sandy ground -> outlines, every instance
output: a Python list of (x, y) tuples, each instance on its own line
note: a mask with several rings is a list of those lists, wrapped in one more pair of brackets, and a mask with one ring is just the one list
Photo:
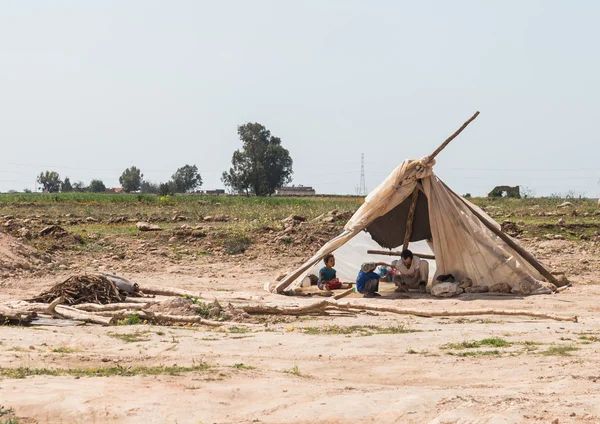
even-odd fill
[[(13, 408), (20, 422), (57, 423), (285, 423), (600, 423), (600, 350), (599, 285), (577, 285), (557, 295), (510, 298), (476, 296), (440, 299), (414, 293), (409, 299), (360, 299), (365, 302), (435, 310), (486, 308), (544, 311), (566, 316), (578, 315), (578, 323), (519, 317), (494, 316), (427, 318), (376, 313), (277, 319), (265, 324), (248, 325), (245, 333), (232, 323), (223, 328), (136, 326), (0, 327), (0, 368), (28, 367), (32, 369), (177, 366), (209, 365), (208, 369), (176, 375), (89, 377), (35, 375), (20, 379), (0, 377), (0, 405)], [(267, 301), (307, 303), (313, 299), (285, 297), (262, 292), (263, 283), (274, 276), (274, 266), (284, 270), (298, 260), (293, 258), (278, 264), (251, 261), (235, 263), (231, 275), (214, 279), (220, 265), (208, 263), (160, 272), (120, 274), (139, 283), (165, 284), (193, 290), (222, 299), (243, 293)], [(0, 300), (25, 298), (67, 278), (71, 271), (60, 271), (41, 277), (27, 277), (3, 282)], [(446, 349), (443, 345), (498, 337), (512, 345), (498, 348)], [(309, 328), (329, 328), (334, 325), (344, 328), (357, 325), (357, 331), (341, 334), (308, 334)], [(391, 326), (416, 331), (387, 334), (376, 333)], [(141, 339), (129, 343), (114, 336), (121, 334), (137, 334)], [(564, 357), (551, 349), (565, 346), (576, 348)]]

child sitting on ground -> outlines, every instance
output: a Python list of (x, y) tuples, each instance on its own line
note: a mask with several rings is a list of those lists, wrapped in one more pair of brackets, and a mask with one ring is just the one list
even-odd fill
[(372, 262), (362, 264), (356, 280), (356, 291), (363, 294), (365, 298), (382, 296), (378, 292), (380, 276), (376, 271), (377, 266), (383, 266), (393, 268), (393, 266), (380, 262), (376, 263)]
[(327, 254), (324, 259), (325, 267), (321, 268), (319, 272), (319, 276), (317, 284), (320, 290), (332, 290), (342, 288), (342, 284), (336, 276), (336, 270), (332, 267), (335, 266), (335, 258), (333, 254)]

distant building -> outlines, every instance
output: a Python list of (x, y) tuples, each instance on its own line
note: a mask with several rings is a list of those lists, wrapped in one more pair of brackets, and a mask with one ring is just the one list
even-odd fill
[(281, 196), (308, 196), (315, 195), (316, 191), (311, 187), (305, 186), (299, 185), (301, 186), (297, 186), (281, 187), (276, 189), (274, 194)]
[(207, 195), (223, 195), (225, 194), (225, 190), (223, 189), (217, 189), (213, 190), (205, 190), (203, 193)]
[(117, 187), (119, 188), (107, 188), (105, 191), (105, 193), (123, 193), (124, 191), (125, 190), (121, 187)]

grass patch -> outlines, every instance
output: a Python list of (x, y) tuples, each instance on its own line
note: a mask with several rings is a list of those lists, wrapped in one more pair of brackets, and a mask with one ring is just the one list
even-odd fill
[(79, 352), (79, 350), (69, 348), (62, 346), (63, 347), (54, 348), (53, 347), (52, 352), (57, 353), (67, 354), (72, 353)]
[(401, 334), (419, 332), (422, 330), (409, 329), (401, 325), (389, 326), (385, 327), (381, 327), (370, 325), (362, 326), (360, 325), (352, 326), (324, 325), (322, 326), (315, 326), (293, 327), (286, 329), (287, 332), (295, 331), (297, 329), (305, 334), (314, 335), (349, 335), (356, 334), (360, 336), (370, 336), (376, 334)]
[(254, 370), (257, 368), (253, 366), (249, 366), (242, 363), (237, 363), (231, 366), (233, 368), (241, 370)]
[(542, 344), (542, 343), (530, 341), (526, 341), (521, 343), (524, 347), (527, 352), (528, 350), (528, 352), (537, 350)]
[(252, 239), (246, 236), (242, 236), (232, 235), (231, 237), (227, 238), (222, 242), (222, 246), (224, 250), (227, 254), (234, 255), (244, 253), (252, 244)]
[(149, 341), (150, 339), (148, 335), (150, 332), (149, 330), (143, 331), (136, 330), (135, 332), (131, 333), (120, 333), (108, 332), (107, 335), (114, 338), (118, 339), (126, 343), (132, 343), (145, 341)]
[(451, 352), (447, 352), (448, 355), (460, 357), (467, 357), (490, 356), (500, 356), (502, 352), (496, 349), (497, 350), (488, 350), (484, 351), (478, 350), (473, 351)]
[[(453, 323), (460, 324), (490, 324), (503, 323), (503, 321), (495, 320), (487, 318), (488, 319), (473, 319), (463, 318), (459, 318), (455, 320), (454, 319)], [(447, 323), (447, 324), (452, 323), (452, 321)]]
[(179, 375), (183, 373), (207, 371), (212, 367), (207, 364), (201, 364), (188, 367), (175, 366), (137, 367), (124, 367), (119, 365), (112, 367), (86, 368), (77, 368), (75, 369), (61, 368), (54, 369), (21, 367), (17, 368), (0, 368), (0, 376), (7, 378), (18, 379), (25, 378), (31, 376), (64, 376), (87, 377), (133, 376), (140, 375)]
[(14, 413), (13, 409), (11, 408), (5, 408), (5, 407), (0, 405), (0, 417), (7, 415), (10, 415)]
[(139, 314), (135, 313), (117, 322), (117, 325), (138, 325), (143, 323), (144, 321), (140, 316)]
[(596, 342), (600, 341), (600, 338), (592, 335), (583, 335), (578, 337), (580, 340), (584, 340), (588, 342)]
[(196, 310), (197, 314), (206, 319), (211, 319), (221, 321), (227, 320), (229, 317), (222, 312), (215, 316), (211, 316), (211, 312), (214, 308), (218, 308), (220, 311), (222, 308), (218, 301), (215, 300), (213, 303), (207, 303), (200, 300), (195, 296), (186, 295), (183, 297), (191, 300), (194, 305), (196, 305)]
[(306, 376), (300, 372), (298, 365), (295, 365), (292, 369), (283, 371), (286, 373), (300, 377)]
[(452, 349), (456, 350), (469, 349), (484, 347), (492, 347), (501, 348), (508, 347), (512, 346), (512, 343), (500, 338), (487, 338), (482, 340), (476, 341), (464, 341), (460, 343), (450, 343), (440, 346), (440, 349)]
[(251, 330), (247, 327), (239, 327), (233, 326), (231, 327), (230, 327), (226, 330), (230, 333), (237, 334), (243, 334), (251, 332), (249, 331)]
[(569, 345), (567, 346), (552, 346), (547, 349), (548, 350), (542, 351), (540, 353), (541, 355), (548, 356), (571, 356), (570, 352), (573, 352), (579, 350), (579, 348), (575, 346)]

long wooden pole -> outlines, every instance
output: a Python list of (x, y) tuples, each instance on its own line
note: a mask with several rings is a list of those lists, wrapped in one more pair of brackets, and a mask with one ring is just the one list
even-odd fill
[(412, 235), (413, 223), (415, 212), (419, 194), (419, 190), (415, 187), (415, 188), (412, 194), (411, 202), (407, 220), (404, 238), (403, 246), (403, 250), (407, 249), (409, 244), (411, 235)]
[[(367, 254), (385, 255), (390, 256), (401, 256), (401, 252), (396, 251), (376, 250), (367, 250)], [(417, 256), (422, 259), (428, 259), (435, 260), (435, 256), (433, 255), (417, 253), (413, 252), (414, 255)]]
[(491, 231), (500, 238), (520, 255), (524, 259), (529, 263), (543, 276), (550, 282), (558, 286), (559, 284), (555, 277), (532, 255), (512, 240), (512, 238), (497, 228), (471, 206), (469, 202), (464, 199), (449, 188), (443, 181), (442, 183), (447, 190), (465, 204), (466, 207)]
[(468, 120), (453, 134), (447, 139), (429, 156), (430, 160), (435, 158), (445, 147), (465, 129), (479, 114), (480, 112), (478, 111)]

